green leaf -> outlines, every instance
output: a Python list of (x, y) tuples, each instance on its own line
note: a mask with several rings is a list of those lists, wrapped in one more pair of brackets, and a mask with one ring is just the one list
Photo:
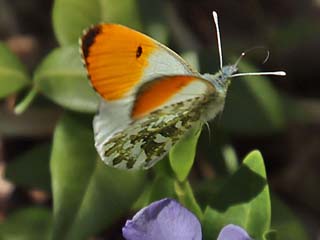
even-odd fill
[(155, 0), (151, 1), (147, 0), (137, 0), (141, 19), (143, 26), (144, 32), (153, 38), (164, 44), (168, 44), (169, 35), (168, 25), (169, 26), (166, 16), (167, 11), (168, 13), (168, 2), (161, 0)]
[(141, 30), (141, 24), (139, 16), (139, 14), (137, 6), (137, 0), (99, 0), (101, 1), (102, 17), (101, 21), (108, 22), (122, 24), (135, 29), (140, 30)]
[[(247, 76), (240, 79), (233, 80), (228, 92), (225, 109), (222, 115), (222, 122), (224, 127), (229, 131), (236, 132), (247, 135), (254, 134), (269, 134), (280, 130), (284, 128), (286, 123), (286, 114), (284, 102), (282, 97), (271, 84), (267, 77), (259, 76)], [(247, 63), (241, 62), (240, 66), (241, 72), (257, 72), (257, 70)]]
[(35, 138), (47, 136), (51, 135), (54, 128), (59, 117), (61, 113), (61, 109), (51, 104), (31, 108), (23, 114), (19, 116), (14, 115), (12, 112), (4, 108), (0, 108), (0, 130), (2, 137), (16, 137), (20, 138), (22, 137)]
[(292, 212), (290, 208), (283, 203), (280, 199), (273, 195), (272, 196), (271, 200), (272, 210), (272, 224), (271, 222), (272, 228), (274, 228), (277, 232), (277, 239), (281, 240), (284, 239), (293, 239), (306, 240), (310, 239), (305, 230), (302, 224), (295, 214)]
[(152, 168), (153, 172), (155, 172), (156, 176), (167, 175), (171, 177), (171, 178), (174, 177), (174, 173), (171, 166), (168, 154)]
[(35, 74), (34, 81), (39, 91), (58, 104), (64, 107), (75, 111), (86, 112), (95, 112), (98, 104), (98, 96), (91, 87), (87, 78), (85, 70), (81, 62), (79, 52), (77, 46), (71, 46), (67, 47), (59, 48), (51, 52), (41, 64)]
[(175, 180), (171, 177), (165, 174), (159, 174), (154, 180), (151, 189), (149, 203), (152, 202), (165, 198), (176, 198), (175, 189)]
[[(263, 76), (245, 76), (247, 77), (232, 78), (227, 94), (225, 106), (222, 117), (219, 121), (226, 130), (233, 133), (237, 133), (243, 135), (269, 135), (273, 133), (281, 131), (286, 125), (288, 120), (288, 116), (297, 111), (297, 106), (287, 100), (287, 98), (284, 94), (279, 92), (271, 83), (269, 77)], [(212, 60), (212, 56), (215, 56), (216, 52), (206, 50), (206, 52), (201, 52), (199, 59), (202, 72), (209, 72), (213, 73), (217, 71), (217, 67), (213, 68), (213, 66), (218, 66), (217, 58)], [(251, 64), (250, 64), (243, 59), (239, 65), (240, 72), (260, 72)], [(284, 78), (276, 75), (274, 78), (280, 81)], [(236, 58), (232, 58), (228, 62), (234, 63)]]
[(138, 211), (149, 204), (150, 202), (150, 197), (152, 190), (152, 184), (149, 182), (148, 181), (144, 187), (143, 191), (140, 195), (137, 200), (132, 207), (132, 210), (136, 212)]
[(232, 146), (228, 145), (224, 146), (223, 146), (222, 150), (222, 154), (224, 158), (226, 169), (229, 174), (231, 174), (235, 172), (238, 168), (238, 159), (235, 150)]
[(267, 240), (277, 240), (278, 238), (277, 231), (273, 229), (270, 230), (264, 234), (264, 239)]
[(86, 239), (93, 234), (111, 226), (116, 221), (118, 221), (121, 216), (132, 207), (134, 203), (142, 192), (145, 184), (145, 172), (129, 172), (107, 167), (99, 158), (97, 161), (96, 168), (91, 178), (79, 212), (70, 234), (70, 239)]
[[(269, 32), (269, 40), (272, 41), (272, 45), (276, 48), (277, 47), (276, 51), (274, 50), (277, 54), (286, 54), (297, 49), (302, 47), (306, 39), (317, 39), (320, 35), (320, 30), (317, 26), (317, 24), (312, 15), (304, 15), (306, 14), (297, 16), (290, 21), (289, 20), (287, 25), (282, 27), (276, 28)], [(280, 46), (287, 46), (284, 48)]]
[(193, 128), (176, 144), (174, 146), (170, 151), (169, 154), (169, 158), (171, 166), (179, 181), (182, 182), (186, 179), (193, 165), (196, 153), (196, 149), (198, 140), (201, 133), (202, 124), (199, 123), (198, 125)]
[(109, 226), (122, 214), (129, 209), (142, 191), (144, 182), (144, 176), (142, 172), (129, 172), (108, 168), (102, 161), (97, 158), (93, 142), (93, 135), (91, 127), (91, 119), (81, 115), (66, 114), (59, 123), (55, 131), (51, 161), (51, 167), (54, 209), (54, 217), (53, 234), (52, 239), (86, 239), (93, 234)]
[(7, 48), (5, 44), (0, 42), (0, 99), (5, 97), (19, 90), (29, 84), (30, 80), (28, 76), (25, 68), (16, 56)]
[(94, 0), (90, 1), (84, 0), (56, 0), (53, 9), (53, 26), (56, 37), (62, 46), (78, 44), (78, 40), (81, 36), (83, 31), (92, 25), (104, 22), (108, 22), (122, 24), (137, 29), (141, 29), (141, 22), (139, 17), (139, 13), (136, 0)]
[(31, 104), (36, 97), (38, 92), (37, 91), (35, 88), (32, 88), (29, 92), (23, 99), (20, 103), (15, 106), (14, 111), (18, 115), (23, 113)]
[(50, 165), (52, 178), (52, 183), (54, 210), (53, 239), (62, 239), (68, 233), (81, 205), (83, 195), (86, 193), (88, 185), (96, 164), (96, 153), (93, 144), (93, 138), (92, 131), (89, 126), (90, 122), (82, 116), (66, 114), (60, 121), (55, 130), (54, 135), (53, 146)]
[(263, 159), (259, 151), (253, 151), (246, 157), (238, 171), (234, 174), (218, 192), (210, 206), (205, 210), (203, 226), (205, 239), (216, 239), (221, 229), (226, 225), (231, 223), (241, 226), (246, 229), (252, 238), (258, 240), (262, 240), (265, 232), (269, 230), (271, 219), (271, 211), (269, 189), (268, 187)]
[(37, 208), (28, 208), (19, 210), (11, 214), (5, 221), (0, 224), (0, 240), (11, 240), (15, 239), (32, 240), (44, 240), (49, 239), (49, 234), (51, 226), (51, 214), (49, 210), (44, 208)]
[(101, 6), (99, 0), (89, 0), (91, 1), (83, 0), (55, 0), (54, 3), (52, 17), (53, 15), (53, 26), (56, 37), (62, 46), (68, 45), (77, 44), (80, 37), (81, 37), (83, 30), (89, 27), (93, 24), (98, 24), (101, 20)]
[(187, 208), (191, 211), (197, 216), (199, 220), (202, 220), (203, 216), (202, 210), (201, 209), (194, 196), (192, 189), (190, 185), (187, 181), (183, 183), (180, 182), (180, 183), (176, 181), (175, 184), (175, 191), (177, 195), (180, 202)]
[(49, 168), (49, 164), (50, 152), (51, 148), (49, 144), (43, 144), (36, 147), (17, 157), (15, 160), (8, 163), (5, 174), (7, 179), (12, 182), (16, 185), (25, 187), (38, 188), (49, 192), (51, 188), (51, 184)]

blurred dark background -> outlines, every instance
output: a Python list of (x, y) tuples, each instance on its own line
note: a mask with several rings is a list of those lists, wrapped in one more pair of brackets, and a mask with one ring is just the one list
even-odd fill
[[(220, 141), (230, 143), (241, 160), (251, 149), (259, 149), (264, 157), (271, 189), (290, 207), (303, 223), (312, 239), (320, 239), (320, 193), (319, 189), (320, 175), (320, 76), (319, 66), (320, 46), (320, 0), (302, 0), (258, 1), (253, 0), (237, 1), (224, 1), (202, 0), (192, 1), (170, 0), (170, 7), (165, 16), (170, 28), (169, 44), (171, 48), (178, 52), (195, 51), (200, 55), (199, 59), (202, 71), (214, 71), (218, 69), (215, 32), (211, 12), (215, 9), (219, 14), (223, 48), (226, 58), (240, 55), (241, 51), (257, 46), (264, 46), (270, 50), (271, 54), (269, 61), (263, 65), (264, 53), (258, 51), (251, 54), (246, 58), (260, 71), (283, 70), (287, 72), (287, 77), (271, 77), (270, 81), (274, 87), (290, 104), (284, 107), (293, 109), (285, 123), (278, 128), (267, 128), (263, 131), (247, 130), (240, 131), (227, 125), (224, 129), (228, 132), (227, 136), (219, 133), (223, 125), (223, 116), (214, 122), (218, 127), (212, 126), (219, 139), (228, 138)], [(0, 221), (13, 209), (33, 203), (51, 205), (50, 195), (46, 191), (16, 187), (4, 179), (6, 165), (36, 145), (50, 143), (54, 126), (61, 112), (60, 108), (50, 103), (43, 97), (39, 97), (36, 104), (51, 106), (46, 109), (31, 108), (21, 116), (13, 116), (12, 109), (20, 95), (13, 95), (0, 101)], [(53, 0), (0, 0), (0, 40), (6, 43), (19, 57), (31, 73), (47, 53), (58, 45), (52, 29), (51, 16)], [(246, 120), (242, 115), (249, 111), (255, 116), (254, 109), (248, 104), (237, 110), (237, 114), (228, 113), (228, 99), (225, 107), (227, 116), (233, 116), (233, 122), (239, 118)], [(206, 158), (209, 147), (200, 147), (198, 158)], [(208, 133), (204, 131), (201, 143), (208, 143), (207, 138)], [(235, 83), (229, 91), (234, 91), (237, 85)], [(209, 59), (204, 65), (201, 59)], [(41, 124), (33, 123), (40, 118)], [(215, 134), (212, 138), (215, 144)]]

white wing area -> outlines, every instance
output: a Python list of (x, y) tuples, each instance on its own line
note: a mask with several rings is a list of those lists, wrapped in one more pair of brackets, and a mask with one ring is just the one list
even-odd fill
[(159, 49), (152, 54), (149, 58), (149, 64), (144, 71), (144, 75), (141, 83), (144, 83), (160, 76), (167, 75), (197, 75), (198, 73), (193, 70), (181, 57), (171, 50), (158, 42)]
[(109, 102), (104, 101), (106, 100), (101, 99), (98, 112), (95, 116), (93, 122), (94, 135), (96, 148), (101, 158), (103, 159), (102, 154), (103, 150), (102, 149), (103, 145), (116, 133), (118, 132), (130, 123), (131, 121), (130, 117), (128, 113), (131, 109), (132, 103), (132, 99), (127, 98), (124, 100)]
[[(131, 122), (130, 115), (136, 92), (138, 90), (138, 86), (126, 97), (120, 100), (109, 102), (106, 101), (101, 98), (100, 104), (98, 112), (94, 118), (93, 124), (95, 139), (95, 146), (100, 156), (104, 161), (104, 154), (103, 145), (116, 133), (126, 128)], [(141, 84), (154, 79), (154, 78), (165, 75), (195, 75), (195, 72), (186, 64), (182, 58), (172, 51), (159, 43), (159, 49), (150, 56), (148, 65), (144, 72), (143, 78)]]

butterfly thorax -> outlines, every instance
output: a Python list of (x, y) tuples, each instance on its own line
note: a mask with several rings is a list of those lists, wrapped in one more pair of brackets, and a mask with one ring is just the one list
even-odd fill
[(228, 65), (226, 66), (225, 66), (215, 74), (209, 74), (207, 73), (202, 75), (202, 77), (211, 82), (215, 87), (217, 91), (212, 95), (210, 96), (209, 97), (204, 107), (205, 107), (206, 110), (202, 112), (202, 120), (207, 121), (208, 121), (214, 118), (217, 114), (223, 110), (226, 95), (230, 81), (231, 76), (238, 71), (237, 67), (234, 65)]
[(237, 66), (233, 65), (228, 65), (223, 67), (221, 67), (223, 68), (216, 73), (214, 75), (206, 73), (201, 76), (203, 77), (212, 83), (216, 88), (225, 93), (226, 93), (228, 87), (230, 83), (230, 79), (232, 75), (238, 71), (238, 70)]

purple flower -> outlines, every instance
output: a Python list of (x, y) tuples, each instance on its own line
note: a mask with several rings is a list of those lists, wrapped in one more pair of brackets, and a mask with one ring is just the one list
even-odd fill
[[(197, 218), (188, 210), (176, 201), (171, 199), (163, 199), (152, 203), (148, 206), (142, 209), (134, 216), (132, 220), (128, 220), (122, 230), (124, 238), (127, 240), (202, 240), (201, 226)], [(243, 228), (231, 224), (224, 227), (221, 231), (218, 237), (218, 240), (252, 240)]]
[(220, 232), (217, 240), (251, 240), (250, 236), (247, 233), (244, 229), (236, 225), (230, 224), (228, 225), (226, 225)]
[(176, 201), (171, 199), (163, 199), (152, 203), (148, 206), (142, 209), (134, 216), (132, 220), (128, 220), (122, 230), (124, 238), (127, 240), (196, 240), (202, 240), (201, 226), (197, 218), (188, 210)]

